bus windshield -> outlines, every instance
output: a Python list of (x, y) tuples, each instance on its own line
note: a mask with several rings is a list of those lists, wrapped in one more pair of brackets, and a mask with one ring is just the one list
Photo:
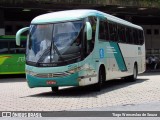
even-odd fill
[(81, 21), (75, 21), (73, 22), (66, 22), (53, 24), (35, 25), (31, 25), (30, 27), (29, 38), (27, 42), (27, 54), (26, 60), (30, 62), (39, 63), (47, 63), (46, 65), (49, 63), (62, 62), (80, 58), (81, 44), (80, 33), (82, 29), (83, 22)]

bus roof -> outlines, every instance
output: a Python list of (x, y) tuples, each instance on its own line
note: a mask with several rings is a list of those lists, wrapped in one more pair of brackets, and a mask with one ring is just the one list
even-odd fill
[[(15, 40), (15, 35), (2, 35), (1, 37), (0, 35), (0, 40)], [(21, 36), (21, 40), (27, 40), (27, 37), (25, 36)]]
[(143, 28), (139, 26), (127, 21), (123, 20), (119, 18), (102, 12), (95, 10), (79, 9), (81, 10), (69, 10), (56, 12), (44, 14), (36, 17), (31, 21), (31, 24), (38, 24), (53, 23), (65, 21), (68, 21), (79, 20), (88, 16), (94, 16), (107, 18), (108, 20), (121, 24), (133, 27), (139, 29), (143, 30), (141, 29)]

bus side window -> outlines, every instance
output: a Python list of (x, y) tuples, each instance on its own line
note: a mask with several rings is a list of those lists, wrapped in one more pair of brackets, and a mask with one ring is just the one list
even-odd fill
[(125, 26), (121, 26), (121, 33), (122, 37), (121, 35), (122, 39), (122, 42), (125, 43), (126, 43), (126, 39), (125, 30)]
[(144, 35), (143, 31), (141, 31), (142, 39), (141, 45), (144, 44)]
[(125, 29), (126, 37), (126, 43), (129, 43), (130, 39), (131, 39), (129, 33), (129, 29), (127, 28)]
[(117, 29), (118, 33), (117, 31), (118, 37), (118, 42), (121, 42), (121, 36), (120, 33), (121, 35), (120, 31), (121, 33), (120, 28), (121, 30), (120, 25), (119, 26), (118, 24)]
[(138, 34), (139, 38), (138, 36), (139, 40), (139, 44), (142, 45), (144, 42), (143, 31), (142, 30), (138, 30)]
[(133, 28), (133, 42), (135, 45), (135, 30)]
[(129, 28), (129, 33), (130, 39), (129, 44), (132, 44), (133, 42), (133, 33), (131, 28)]
[(113, 24), (111, 23), (109, 23), (109, 28), (110, 40), (113, 41), (114, 39), (114, 35)]
[(125, 44), (126, 43), (126, 39), (125, 30), (125, 26), (122, 26), (122, 40)]
[(109, 25), (107, 21), (105, 21), (105, 28), (106, 40), (109, 41), (109, 27), (108, 29)]
[(117, 38), (117, 24), (113, 23), (113, 41), (118, 41)]
[(16, 54), (17, 52), (16, 45), (14, 41), (9, 41), (9, 53), (12, 54)]
[(108, 23), (109, 22), (105, 21), (100, 20), (99, 29), (99, 39), (107, 41), (109, 40), (109, 36)]
[(118, 42), (122, 42), (122, 38), (121, 27), (122, 26), (118, 25)]
[(105, 22), (100, 20), (99, 29), (99, 39), (104, 40), (106, 40), (106, 33), (105, 26)]
[(138, 43), (138, 39), (137, 30), (135, 29), (133, 29), (133, 40), (134, 42), (132, 43), (137, 44)]
[(120, 42), (124, 42), (122, 43), (126, 42), (125, 35), (125, 27), (120, 25), (118, 27), (118, 41)]
[(9, 53), (12, 54), (25, 54), (25, 43), (26, 45), (25, 41), (22, 41), (22, 42), (20, 47), (16, 45), (17, 44), (13, 41), (9, 41)]
[(135, 29), (135, 44), (138, 45), (139, 44), (138, 31), (139, 30)]
[(0, 54), (5, 54), (9, 53), (8, 46), (8, 41), (1, 41), (0, 46)]
[(20, 53), (24, 54), (26, 51), (26, 41), (22, 41), (21, 46), (19, 48), (19, 53)]

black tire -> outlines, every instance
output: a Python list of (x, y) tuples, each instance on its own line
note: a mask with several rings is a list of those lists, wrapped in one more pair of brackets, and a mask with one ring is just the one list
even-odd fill
[(98, 76), (98, 83), (95, 84), (94, 88), (96, 91), (100, 91), (105, 81), (105, 77), (106, 79), (105, 74), (105, 70), (101, 68), (100, 68)]
[(138, 71), (137, 65), (135, 63), (133, 70), (133, 75), (129, 76), (128, 79), (128, 80), (132, 82), (136, 81), (137, 77)]
[(54, 93), (58, 92), (59, 88), (58, 90), (58, 87), (51, 87), (52, 92), (56, 92)]

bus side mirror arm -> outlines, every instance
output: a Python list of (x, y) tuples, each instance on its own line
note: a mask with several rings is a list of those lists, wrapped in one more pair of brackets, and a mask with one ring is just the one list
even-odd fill
[(86, 22), (86, 27), (87, 37), (86, 35), (87, 39), (87, 40), (91, 40), (92, 38), (92, 28), (90, 22)]
[(19, 30), (18, 31), (16, 34), (16, 45), (20, 46), (20, 38), (21, 34), (27, 31), (28, 29), (29, 31), (29, 27), (25, 27)]

